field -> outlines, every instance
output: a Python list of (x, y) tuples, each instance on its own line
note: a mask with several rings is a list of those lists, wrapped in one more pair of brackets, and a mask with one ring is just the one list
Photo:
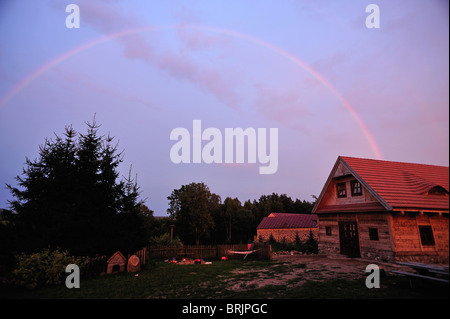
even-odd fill
[(15, 290), (3, 291), (1, 298), (14, 298), (113, 299), (288, 299), (330, 299), (375, 298), (379, 299), (418, 298), (448, 298), (448, 286), (430, 285), (418, 282), (411, 288), (407, 279), (403, 277), (391, 275), (389, 271), (398, 266), (386, 264), (380, 266), (387, 274), (380, 279), (381, 287), (377, 289), (368, 289), (365, 285), (365, 277), (364, 272), (368, 262), (358, 259), (320, 257), (312, 255), (306, 256), (281, 256), (276, 256), (270, 261), (233, 259), (226, 261), (212, 260), (212, 264), (179, 265), (166, 263), (162, 260), (152, 260), (138, 273), (122, 273), (81, 280), (81, 287), (77, 289), (69, 289), (65, 287), (51, 287), (32, 290)]

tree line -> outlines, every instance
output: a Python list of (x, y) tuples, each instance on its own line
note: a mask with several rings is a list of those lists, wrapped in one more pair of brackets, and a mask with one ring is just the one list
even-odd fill
[(183, 243), (189, 244), (210, 243), (218, 244), (225, 243), (246, 243), (251, 242), (256, 234), (256, 229), (261, 220), (272, 212), (283, 213), (297, 213), (310, 214), (315, 203), (297, 199), (295, 200), (285, 194), (272, 193), (271, 195), (263, 195), (257, 200), (241, 202), (238, 198), (227, 197), (222, 201), (220, 196), (210, 191), (209, 187), (203, 183), (191, 183), (173, 191), (168, 197), (169, 207), (167, 211), (175, 226), (174, 231)]

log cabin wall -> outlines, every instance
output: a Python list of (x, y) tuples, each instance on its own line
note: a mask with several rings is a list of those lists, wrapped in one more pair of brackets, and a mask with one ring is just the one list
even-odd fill
[[(395, 212), (391, 218), (392, 230), (395, 254), (396, 261), (412, 261), (430, 263), (444, 263), (448, 264), (449, 260), (449, 221), (448, 214), (425, 213), (413, 212), (409, 212), (399, 213)], [(421, 238), (420, 228), (428, 228), (431, 234), (431, 238)]]
[(319, 253), (330, 255), (336, 255), (341, 254), (340, 245), (339, 222), (357, 222), (360, 252), (362, 258), (385, 261), (394, 261), (394, 254), (392, 250), (392, 237), (389, 225), (389, 214), (385, 213), (374, 213), (365, 212), (361, 213), (319, 214)]
[[(339, 222), (357, 222), (361, 258), (390, 262), (401, 261), (412, 261), (428, 263), (449, 263), (449, 222), (448, 213), (441, 214), (412, 212), (403, 214), (382, 212), (376, 213), (360, 213), (319, 214), (319, 253), (331, 255), (336, 255), (340, 254)], [(431, 228), (432, 242), (423, 243), (421, 237), (419, 228), (424, 226)]]
[(338, 214), (319, 214), (318, 217), (318, 224), (319, 234), (318, 249), (320, 254), (335, 255), (340, 254), (339, 230), (338, 223)]
[(371, 259), (385, 261), (385, 262), (394, 261), (394, 257), (391, 231), (389, 223), (390, 219), (390, 214), (381, 212), (379, 213), (361, 213), (357, 214), (360, 243), (361, 257)]

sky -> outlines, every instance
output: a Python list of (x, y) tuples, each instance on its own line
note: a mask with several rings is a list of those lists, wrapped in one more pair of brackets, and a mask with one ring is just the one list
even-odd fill
[[(111, 134), (124, 154), (119, 174), (126, 177), (131, 167), (140, 187), (141, 197), (156, 216), (167, 216), (168, 197), (172, 191), (192, 182), (203, 182), (223, 199), (237, 196), (241, 202), (257, 199), (262, 195), (277, 193), (308, 201), (319, 195), (338, 156), (347, 156), (449, 166), (449, 1), (379, 0), (337, 0), (227, 1), (67, 0), (2, 0), (0, 5), (0, 207), (9, 208), (8, 200), (14, 199), (4, 184), (18, 185), (14, 177), (21, 174), (26, 158), (35, 159), (44, 140), (62, 134), (68, 124), (81, 133), (87, 132), (85, 122), (96, 118), (101, 136)], [(225, 164), (225, 131), (236, 128), (253, 129), (257, 133), (266, 128), (266, 156), (272, 146), (273, 160), (277, 159), (277, 170), (271, 174), (260, 174), (260, 167), (265, 165), (258, 153), (264, 144), (244, 144), (245, 155), (250, 148), (258, 155), (255, 163), (246, 154), (242, 164), (236, 158)], [(189, 134), (190, 162), (175, 163), (170, 155), (173, 148), (182, 145), (182, 136), (171, 139), (171, 131), (183, 127)], [(193, 163), (194, 143), (202, 150), (214, 139), (214, 155), (223, 147), (223, 160), (209, 163), (202, 156), (199, 163)], [(71, 3), (79, 7), (79, 27), (73, 27), (75, 11), (65, 9)], [(270, 140), (270, 127), (278, 132), (277, 139)], [(201, 120), (201, 130), (194, 130), (194, 120)], [(366, 10), (369, 4), (377, 4), (378, 11)], [(208, 141), (205, 131), (217, 133)], [(380, 25), (369, 29), (378, 20)]]

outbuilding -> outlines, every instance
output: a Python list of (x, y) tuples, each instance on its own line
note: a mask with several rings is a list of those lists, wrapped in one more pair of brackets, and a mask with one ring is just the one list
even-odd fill
[(268, 241), (271, 237), (278, 242), (286, 241), (287, 242), (294, 242), (297, 235), (297, 233), (301, 241), (306, 241), (311, 231), (316, 239), (317, 237), (317, 215), (311, 214), (274, 213), (270, 213), (266, 218), (265, 216), (257, 227), (257, 240)]

